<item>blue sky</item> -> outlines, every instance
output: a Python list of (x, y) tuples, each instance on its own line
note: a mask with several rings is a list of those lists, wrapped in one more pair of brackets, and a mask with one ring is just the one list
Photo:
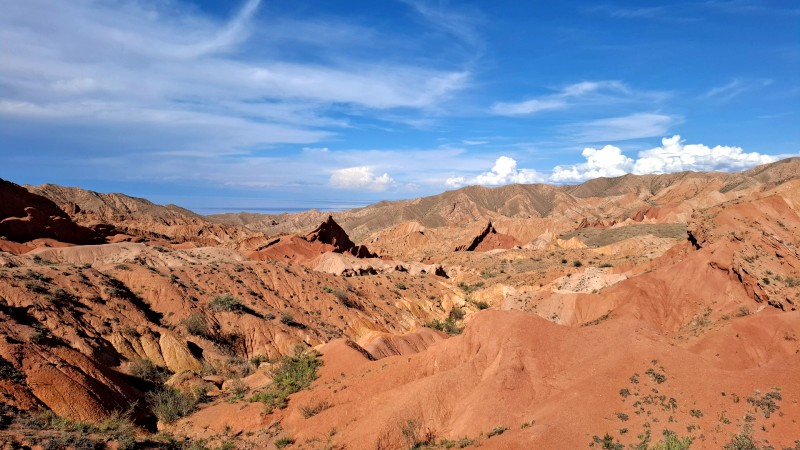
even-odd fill
[(0, 10), (0, 177), (19, 183), (75, 185), (103, 192), (122, 192), (203, 212), (352, 207), (383, 199), (415, 198), (470, 184), (493, 186), (516, 182), (576, 183), (593, 177), (686, 170), (738, 170), (800, 153), (800, 4), (792, 1), (712, 0), (703, 2), (335, 1), (89, 1), (2, 0)]

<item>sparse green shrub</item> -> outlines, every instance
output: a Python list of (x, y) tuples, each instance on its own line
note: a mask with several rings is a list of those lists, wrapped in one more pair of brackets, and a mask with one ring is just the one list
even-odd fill
[(427, 324), (428, 327), (453, 335), (460, 334), (463, 329), (456, 324), (457, 321), (462, 319), (465, 315), (464, 311), (459, 308), (454, 307), (450, 312), (447, 319), (441, 321), (437, 319)]
[(224, 294), (215, 297), (209, 304), (210, 309), (215, 312), (233, 312), (239, 314), (244, 312), (245, 308), (239, 299), (230, 294)]
[(0, 379), (5, 380), (11, 381), (18, 384), (25, 382), (26, 378), (25, 374), (14, 366), (12, 363), (0, 356)]
[(487, 438), (491, 438), (492, 437), (501, 435), (510, 428), (503, 426), (498, 426), (492, 430), (487, 434)]
[(653, 368), (649, 368), (646, 372), (647, 375), (654, 381), (658, 384), (660, 384), (666, 381), (667, 377), (663, 374), (659, 372), (656, 372)]
[(317, 370), (322, 364), (317, 352), (302, 353), (299, 349), (294, 356), (284, 356), (280, 363), (275, 366), (272, 370), (273, 379), (271, 384), (264, 391), (254, 394), (249, 401), (257, 401), (265, 403), (270, 412), (275, 408), (284, 408), (288, 400), (288, 396), (306, 388), (317, 378)]
[(274, 442), (276, 447), (280, 449), (287, 447), (295, 443), (295, 441), (292, 437), (285, 436), (278, 439)]
[(301, 412), (305, 418), (310, 418), (331, 407), (330, 402), (323, 400), (319, 401), (313, 401), (306, 405), (301, 407)]
[(170, 387), (163, 388), (147, 394), (147, 399), (152, 411), (160, 421), (167, 423), (171, 423), (187, 415), (193, 411), (198, 402), (195, 395)]
[(775, 386), (772, 390), (762, 395), (760, 391), (756, 391), (753, 396), (747, 398), (747, 402), (751, 404), (762, 412), (765, 418), (769, 418), (773, 412), (780, 408), (777, 402), (783, 399), (780, 390), (781, 389)]
[(601, 438), (598, 436), (593, 436), (593, 441), (588, 445), (591, 447), (595, 447), (595, 445), (599, 445), (601, 449), (614, 450), (624, 450), (623, 444), (616, 442), (614, 437), (607, 433)]
[(477, 301), (473, 304), (480, 310), (484, 310), (489, 308), (490, 306), (487, 302), (483, 301)]
[(577, 268), (582, 267), (583, 263), (579, 260), (575, 260), (574, 262), (573, 260), (573, 266)]
[(130, 373), (134, 376), (151, 382), (158, 385), (163, 384), (169, 376), (170, 374), (168, 370), (157, 366), (149, 359), (141, 358), (132, 361), (130, 367)]
[(693, 438), (689, 436), (681, 438), (677, 436), (677, 434), (669, 430), (664, 430), (663, 434), (664, 438), (653, 446), (651, 450), (688, 450), (693, 442)]
[(745, 425), (742, 429), (739, 434), (732, 436), (731, 440), (723, 446), (723, 450), (760, 450), (759, 446), (752, 435), (752, 429), (750, 425)]
[(182, 322), (186, 329), (189, 334), (197, 336), (206, 337), (210, 336), (210, 332), (209, 327), (207, 323), (206, 318), (202, 313), (195, 313), (190, 315), (185, 319)]
[(280, 322), (284, 324), (284, 325), (296, 327), (301, 327), (303, 326), (299, 322), (295, 321), (294, 317), (289, 313), (287, 312), (282, 312), (280, 318)]

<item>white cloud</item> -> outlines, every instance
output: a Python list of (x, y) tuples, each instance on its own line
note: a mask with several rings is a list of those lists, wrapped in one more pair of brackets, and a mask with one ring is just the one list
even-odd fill
[(685, 145), (678, 134), (669, 138), (662, 138), (662, 146), (640, 152), (632, 173), (641, 174), (666, 173), (684, 171), (719, 171), (740, 170), (776, 161), (775, 157), (754, 152), (746, 153), (741, 147), (721, 146), (709, 147), (702, 144), (691, 144)]
[(657, 174), (687, 171), (725, 171), (744, 170), (759, 165), (777, 161), (777, 157), (754, 152), (746, 153), (741, 147), (717, 146), (711, 148), (702, 144), (691, 144), (685, 145), (678, 134), (668, 138), (662, 138), (662, 146), (639, 152), (636, 159), (626, 156), (620, 147), (607, 145), (599, 149), (591, 147), (584, 148), (582, 152), (585, 161), (579, 164), (554, 166), (548, 178), (533, 169), (519, 168), (515, 160), (505, 155), (497, 159), (492, 169), (474, 177), (456, 175), (446, 179), (443, 183), (449, 188), (456, 188), (468, 185), (482, 185), (493, 186), (516, 183), (529, 183), (548, 182), (556, 184), (579, 182), (601, 177), (618, 177), (629, 173), (638, 174)]
[(579, 142), (590, 142), (617, 141), (662, 136), (668, 132), (670, 127), (682, 121), (681, 117), (652, 113), (636, 113), (631, 115), (594, 120), (569, 126), (564, 130), (571, 134), (576, 136)]
[(577, 107), (602, 107), (606, 108), (610, 105), (616, 103), (628, 103), (657, 102), (667, 97), (665, 93), (640, 91), (635, 91), (622, 82), (614, 80), (602, 80), (600, 81), (586, 81), (568, 85), (554, 93), (518, 102), (499, 102), (492, 105), (490, 109), (491, 114), (506, 116), (517, 116), (534, 114), (539, 112), (565, 109)]
[(377, 176), (374, 174), (371, 168), (364, 166), (353, 167), (335, 170), (331, 175), (330, 180), (330, 185), (337, 188), (350, 189), (365, 189), (373, 191), (383, 191), (396, 183), (387, 173)]
[(710, 89), (699, 97), (700, 99), (705, 100), (727, 101), (746, 92), (763, 88), (768, 86), (774, 82), (770, 79), (751, 80), (747, 81), (739, 79), (735, 79), (724, 85), (715, 87)]
[(446, 186), (453, 188), (463, 186), (468, 184), (473, 185), (496, 186), (517, 183), (523, 184), (540, 182), (544, 179), (539, 173), (534, 170), (517, 168), (517, 161), (507, 156), (501, 156), (496, 161), (491, 170), (483, 173), (473, 178), (466, 178), (461, 176), (451, 177), (445, 181)]
[[(283, 143), (312, 143), (333, 133), (319, 127), (349, 127), (354, 117), (369, 116), (365, 111), (402, 109), (401, 117), (411, 119), (441, 104), (467, 85), (470, 74), (463, 70), (442, 70), (387, 58), (371, 59), (348, 49), (387, 45), (380, 35), (365, 43), (364, 27), (346, 22), (309, 18), (301, 32), (284, 25), (288, 18), (258, 16), (259, 0), (246, 0), (229, 21), (217, 21), (177, 2), (146, 2), (123, 0), (111, 2), (22, 0), (4, 2), (0, 22), (0, 42), (5, 42), (0, 70), (0, 118), (23, 122), (34, 128), (43, 121), (94, 128), (85, 135), (121, 135), (111, 127), (130, 125), (129, 134), (150, 135), (150, 141), (184, 150), (223, 151)], [(321, 39), (306, 62), (287, 59), (288, 49), (307, 44), (308, 36), (321, 36), (335, 28), (342, 34), (327, 45)]]
[(629, 173), (634, 163), (632, 159), (623, 155), (621, 149), (610, 145), (606, 145), (601, 149), (585, 148), (582, 153), (587, 162), (570, 166), (556, 166), (553, 170), (550, 181), (558, 183), (562, 182), (583, 181), (594, 178), (603, 177), (614, 177), (623, 175)]

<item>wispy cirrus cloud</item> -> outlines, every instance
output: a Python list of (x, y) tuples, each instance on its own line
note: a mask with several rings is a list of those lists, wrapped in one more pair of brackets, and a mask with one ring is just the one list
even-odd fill
[(750, 80), (734, 79), (724, 85), (713, 87), (698, 97), (702, 100), (727, 101), (744, 93), (764, 88), (772, 84), (774, 80), (768, 79)]
[(545, 111), (558, 110), (581, 107), (588, 108), (603, 105), (626, 103), (633, 104), (658, 102), (667, 97), (667, 92), (639, 91), (632, 89), (623, 82), (615, 80), (602, 80), (600, 81), (586, 81), (568, 85), (553, 93), (516, 102), (496, 102), (490, 108), (490, 112), (495, 115), (506, 116), (519, 116), (530, 115)]
[[(0, 19), (0, 41), (4, 42), (3, 63), (0, 67), (0, 116), (20, 124), (19, 131), (43, 121), (94, 127), (97, 134), (109, 133), (109, 124), (127, 124), (136, 135), (150, 134), (152, 140), (175, 146), (173, 150), (220, 152), (240, 151), (246, 147), (288, 143), (312, 143), (335, 134), (338, 128), (351, 126), (354, 115), (342, 114), (344, 104), (350, 112), (403, 110), (402, 119), (409, 120), (440, 104), (465, 87), (471, 75), (465, 70), (447, 70), (395, 60), (349, 57), (346, 46), (317, 45), (318, 57), (301, 62), (282, 57), (279, 51), (252, 52), (254, 35), (262, 39), (271, 38), (281, 43), (281, 48), (308, 43), (307, 35), (322, 36), (335, 30), (337, 42), (363, 46), (363, 25), (353, 25), (353, 33), (347, 33), (350, 23), (331, 23), (320, 19), (308, 22), (300, 35), (290, 27), (282, 27), (265, 34), (258, 33), (254, 21), (271, 21), (258, 15), (260, 0), (246, 0), (228, 21), (210, 18), (176, 4), (151, 4), (128, 0), (113, 2), (49, 2), (42, 0), (5, 2)], [(272, 42), (258, 43), (271, 49)]]
[(682, 118), (678, 116), (659, 113), (634, 113), (629, 115), (592, 120), (564, 126), (564, 133), (572, 136), (579, 142), (589, 142), (618, 141), (652, 137), (666, 134), (671, 127), (682, 122)]

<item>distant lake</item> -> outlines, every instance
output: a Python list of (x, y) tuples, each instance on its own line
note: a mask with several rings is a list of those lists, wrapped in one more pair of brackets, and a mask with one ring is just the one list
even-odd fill
[(274, 215), (286, 213), (295, 213), (307, 211), (313, 209), (328, 212), (335, 212), (364, 207), (376, 202), (369, 201), (343, 201), (339, 202), (318, 203), (314, 202), (297, 202), (290, 205), (285, 205), (242, 207), (215, 207), (195, 208), (191, 210), (202, 215), (206, 215), (245, 212)]

